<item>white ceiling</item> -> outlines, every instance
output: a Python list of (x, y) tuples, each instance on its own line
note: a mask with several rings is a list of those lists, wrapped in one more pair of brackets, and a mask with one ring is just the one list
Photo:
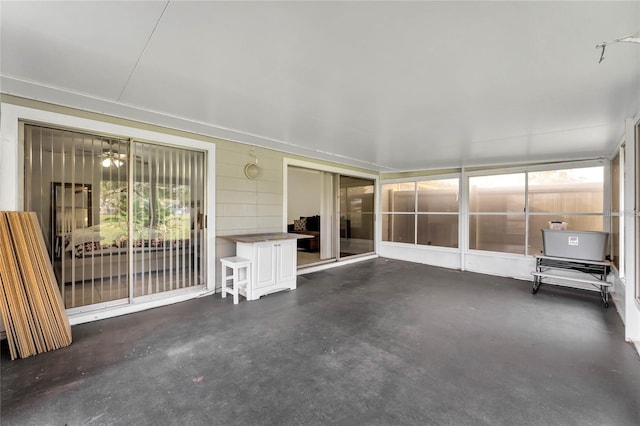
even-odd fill
[(18, 2), (1, 1), (1, 92), (115, 115), (383, 171), (424, 169), (599, 157), (610, 155), (623, 136), (625, 118), (638, 115), (640, 107), (640, 44), (621, 43), (608, 46), (602, 64), (596, 44), (640, 31), (640, 1), (616, 2), (219, 2)]

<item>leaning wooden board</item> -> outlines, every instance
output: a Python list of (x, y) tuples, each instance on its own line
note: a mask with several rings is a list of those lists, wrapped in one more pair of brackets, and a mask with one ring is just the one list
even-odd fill
[(67, 346), (72, 342), (70, 326), (42, 234), (35, 213), (29, 212), (0, 212), (0, 311), (5, 327), (10, 350), (11, 358), (24, 357)]

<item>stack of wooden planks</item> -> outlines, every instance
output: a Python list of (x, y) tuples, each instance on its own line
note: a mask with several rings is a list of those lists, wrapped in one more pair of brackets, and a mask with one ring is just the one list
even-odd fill
[(72, 340), (70, 325), (64, 307), (36, 214), (32, 212), (0, 212), (0, 310), (5, 328), (10, 351), (11, 359), (22, 358), (71, 345)]

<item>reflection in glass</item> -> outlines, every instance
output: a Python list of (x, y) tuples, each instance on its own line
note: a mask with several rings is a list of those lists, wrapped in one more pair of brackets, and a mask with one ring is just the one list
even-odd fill
[(382, 201), (381, 208), (383, 212), (415, 212), (415, 182), (408, 182), (406, 183), (398, 183), (381, 185), (381, 199)]
[(76, 229), (89, 228), (92, 224), (92, 216), (91, 212), (92, 198), (91, 200), (92, 192), (91, 185), (87, 184), (78, 184), (53, 182), (52, 228), (53, 232), (51, 240), (55, 246), (51, 251), (56, 259), (60, 258), (62, 254), (62, 245), (64, 237)]
[(624, 266), (621, 258), (622, 254), (621, 245), (624, 244), (624, 217), (620, 214), (624, 209), (624, 198), (622, 184), (624, 177), (624, 147), (621, 147), (616, 155), (611, 161), (611, 205), (612, 209), (611, 228), (611, 260), (621, 276), (624, 275)]
[(132, 238), (133, 273), (140, 284), (134, 286), (134, 296), (137, 297), (204, 284), (203, 246), (203, 230), (200, 221), (204, 191), (204, 153), (138, 142), (134, 146), (134, 154), (138, 160), (134, 166)]
[(421, 245), (425, 245), (456, 248), (458, 247), (458, 214), (419, 214), (417, 217), (417, 224), (418, 228), (417, 237), (417, 243)]
[(523, 212), (522, 214), (511, 214), (487, 215), (469, 214), (469, 248), (475, 250), (481, 250), (520, 254), (525, 254), (525, 235), (524, 231), (525, 223), (525, 216)]
[(586, 168), (554, 170), (529, 173), (528, 193), (529, 197), (529, 212), (534, 213), (546, 212), (551, 213), (603, 213), (603, 194), (604, 188), (603, 177), (603, 167)]
[(454, 179), (434, 180), (417, 182), (418, 196), (418, 212), (458, 212), (459, 200), (459, 180), (455, 177)]
[[(509, 174), (469, 177), (469, 249), (503, 252), (519, 254), (525, 254), (525, 173)], [(503, 213), (501, 214), (481, 214), (483, 213)]]
[(384, 241), (408, 243), (415, 244), (415, 214), (382, 214), (382, 240)]
[(525, 204), (525, 173), (519, 173), (515, 174), (511, 174), (469, 177), (469, 212), (514, 212), (516, 213), (524, 212)]
[(340, 197), (340, 258), (359, 254), (370, 253), (374, 251), (374, 180), (364, 179), (341, 175), (339, 177)]

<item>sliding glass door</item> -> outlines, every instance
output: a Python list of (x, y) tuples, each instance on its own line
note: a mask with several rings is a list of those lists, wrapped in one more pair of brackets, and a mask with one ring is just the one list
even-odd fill
[(90, 305), (130, 303), (133, 299), (173, 291), (183, 291), (205, 285), (204, 240), (203, 218), (205, 214), (204, 208), (205, 156), (203, 152), (124, 139), (24, 123), (24, 149), (25, 171), (24, 210), (37, 212), (66, 308), (76, 308)]
[(374, 205), (375, 184), (374, 180), (341, 175), (339, 175), (339, 253), (341, 258), (374, 252)]
[(298, 243), (298, 266), (303, 268), (320, 264), (337, 261), (341, 259), (375, 252), (374, 231), (375, 180), (350, 176), (334, 172), (288, 165), (287, 172), (287, 231), (306, 235)]

